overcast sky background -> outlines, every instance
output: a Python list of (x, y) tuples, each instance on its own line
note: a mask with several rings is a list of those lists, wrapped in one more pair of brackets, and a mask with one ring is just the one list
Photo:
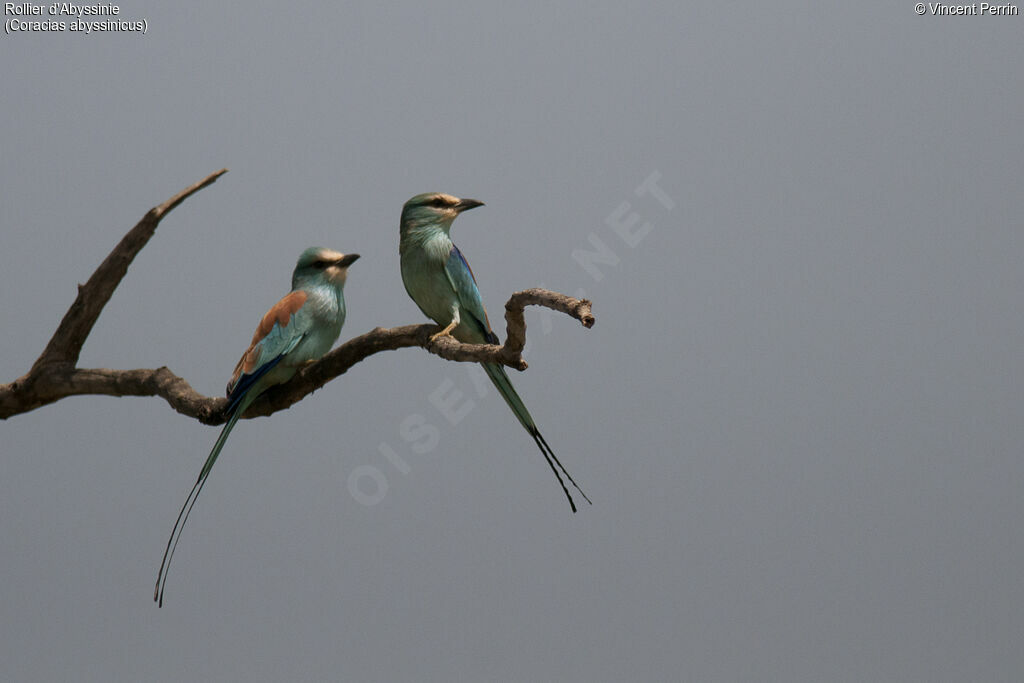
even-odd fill
[[(375, 355), (288, 411), (238, 425), (214, 471), (177, 551), (162, 611), (151, 600), (165, 538), (219, 430), (181, 416), (157, 398), (73, 398), (0, 423), (0, 679), (7, 681), (625, 681), (1017, 681), (1024, 666), (1023, 315), (1024, 17), (918, 17), (913, 2), (631, 3), (382, 3), (360, 9), (325, 3), (122, 3), (123, 19), (148, 21), (148, 34), (23, 33), (0, 36), (2, 160), (0, 164), (0, 381), (9, 382), (28, 370), (83, 283), (116, 242), (152, 206), (225, 165), (231, 172), (172, 212), (132, 266), (85, 345), (82, 367), (169, 367), (205, 394), (219, 395), (261, 314), (287, 291), (295, 258), (310, 244), (363, 254), (349, 274), (345, 339), (375, 328), (425, 321), (402, 287), (397, 249), (399, 207), (414, 193), (441, 190), (488, 204), (458, 219), (452, 235), (471, 263), (499, 333), (507, 295), (534, 285), (592, 297), (597, 324), (589, 331), (567, 317), (529, 312), (529, 370), (512, 378), (558, 456), (595, 502), (574, 516), (540, 454), (492, 389), (480, 396), (470, 369), (413, 349)], [(420, 419), (437, 428), (437, 447), (419, 453), (402, 436), (403, 421)], [(618, 261), (583, 268), (572, 252), (593, 250), (597, 239)], [(436, 407), (435, 391), (469, 411), (455, 426)], [(611, 225), (632, 220), (628, 243)], [(647, 179), (665, 194), (636, 192)]]

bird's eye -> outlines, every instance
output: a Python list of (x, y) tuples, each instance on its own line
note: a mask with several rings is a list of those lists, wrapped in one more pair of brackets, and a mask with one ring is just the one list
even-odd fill
[(321, 269), (325, 268), (327, 264), (327, 262), (323, 260), (316, 260), (312, 265), (314, 268)]
[(430, 206), (437, 208), (442, 208), (447, 206), (447, 201), (442, 197), (435, 197), (429, 202)]

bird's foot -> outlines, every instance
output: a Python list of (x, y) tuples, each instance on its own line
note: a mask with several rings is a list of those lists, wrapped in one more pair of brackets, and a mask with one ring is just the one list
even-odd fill
[(458, 320), (453, 320), (442, 330), (430, 336), (429, 340), (433, 342), (442, 337), (449, 336), (458, 324)]

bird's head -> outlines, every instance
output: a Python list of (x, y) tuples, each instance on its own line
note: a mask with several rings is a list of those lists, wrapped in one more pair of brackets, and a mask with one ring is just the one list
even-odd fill
[(308, 283), (324, 283), (340, 287), (344, 285), (347, 275), (347, 270), (350, 265), (359, 258), (359, 254), (345, 254), (329, 249), (321, 247), (310, 247), (301, 254), (294, 270), (292, 281), (292, 288), (297, 289), (300, 285)]
[(443, 193), (423, 193), (415, 196), (408, 200), (403, 207), (400, 223), (400, 230), (403, 234), (407, 231), (430, 226), (441, 228), (447, 233), (456, 217), (462, 212), (483, 205), (483, 202), (473, 199), (463, 199)]

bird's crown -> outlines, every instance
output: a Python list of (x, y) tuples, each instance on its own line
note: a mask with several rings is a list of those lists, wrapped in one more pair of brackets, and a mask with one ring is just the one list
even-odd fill
[(419, 194), (408, 200), (403, 207), (400, 225), (402, 231), (430, 225), (436, 225), (446, 230), (450, 227), (453, 220), (462, 212), (483, 205), (483, 202), (473, 199), (464, 199), (445, 193), (432, 192)]

